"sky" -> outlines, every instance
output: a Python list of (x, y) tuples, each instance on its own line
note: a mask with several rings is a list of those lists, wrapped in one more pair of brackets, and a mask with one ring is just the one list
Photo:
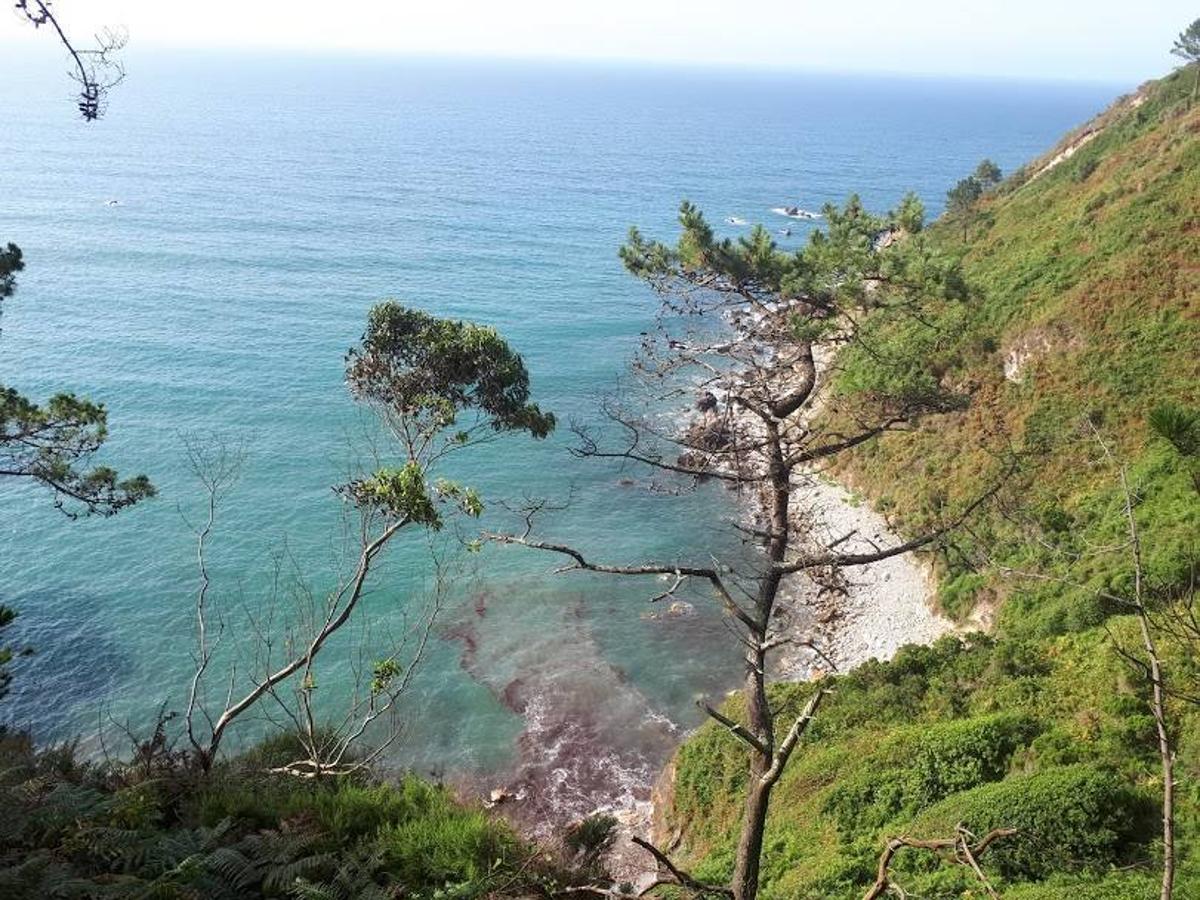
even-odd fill
[[(470, 0), (239, 0), (55, 0), (53, 7), (69, 34), (86, 38), (103, 25), (125, 26), (134, 48), (266, 49), (311, 52), (630, 61), (704, 65), (1137, 83), (1167, 72), (1174, 63), (1168, 52), (1174, 36), (1200, 13), (1196, 0), (876, 0)], [(0, 47), (40, 39), (15, 11), (0, 12)]]

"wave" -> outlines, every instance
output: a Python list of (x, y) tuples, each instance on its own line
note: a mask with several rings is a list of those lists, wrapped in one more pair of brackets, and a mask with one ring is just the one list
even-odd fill
[(808, 221), (821, 219), (823, 215), (795, 206), (787, 207), (773, 207), (770, 211), (776, 214), (794, 219)]
[[(466, 787), (479, 795), (504, 798), (498, 809), (531, 835), (548, 838), (569, 824), (596, 812), (626, 809), (648, 801), (655, 780), (679, 740), (679, 726), (655, 707), (622, 670), (605, 658), (579, 605), (564, 599), (561, 618), (553, 628), (540, 628), (531, 634), (521, 600), (490, 594), (442, 633), (461, 647), (460, 664), (472, 679), (486, 687), (499, 702), (522, 720), (515, 761), (497, 773), (470, 776)], [(481, 627), (485, 609), (488, 623)]]

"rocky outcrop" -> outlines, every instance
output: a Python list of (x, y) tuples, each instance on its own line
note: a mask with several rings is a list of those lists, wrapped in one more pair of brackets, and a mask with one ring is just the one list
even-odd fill
[(1052, 355), (1068, 352), (1078, 347), (1080, 342), (1076, 334), (1067, 325), (1056, 323), (1037, 327), (1020, 335), (1012, 341), (1003, 352), (1003, 373), (1006, 380), (1013, 383), (1019, 383), (1024, 380), (1030, 368), (1039, 361)]

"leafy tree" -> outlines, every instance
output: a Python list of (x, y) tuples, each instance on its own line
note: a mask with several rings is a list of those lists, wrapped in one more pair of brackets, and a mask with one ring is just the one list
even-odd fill
[(15, 275), (24, 268), (23, 256), (22, 252), (18, 246), (10, 242), (4, 250), (0, 251), (0, 300), (13, 295), (16, 286)]
[(891, 218), (898, 227), (908, 234), (916, 234), (924, 228), (925, 206), (917, 194), (909, 192), (901, 201), (897, 208), (892, 214)]
[[(801, 575), (829, 590), (844, 584), (845, 570), (933, 545), (983, 499), (955, 513), (945, 507), (927, 532), (893, 547), (857, 543), (852, 535), (830, 535), (801, 499), (815, 467), (825, 468), (841, 454), (893, 429), (906, 428), (924, 414), (958, 408), (962, 400), (944, 390), (928, 368), (926, 341), (888, 342), (885, 324), (922, 328), (927, 304), (960, 304), (966, 296), (956, 265), (936, 253), (920, 233), (891, 243), (877, 240), (890, 220), (868, 214), (855, 196), (843, 208), (824, 208), (825, 227), (795, 254), (781, 251), (762, 227), (738, 241), (718, 239), (698, 208), (684, 202), (679, 217), (682, 233), (674, 246), (646, 239), (634, 228), (620, 254), (628, 270), (654, 287), (661, 301), (656, 329), (647, 333), (633, 365), (648, 393), (615, 397), (604, 410), (626, 440), (616, 445), (579, 426), (580, 455), (639, 465), (680, 484), (718, 481), (746, 496), (756, 512), (754, 521), (734, 526), (740, 537), (758, 550), (748, 558), (720, 558), (714, 548), (697, 547), (675, 559), (627, 565), (597, 562), (575, 546), (532, 538), (535, 509), (527, 513), (525, 532), (489, 534), (492, 540), (565, 555), (569, 568), (625, 576), (662, 576), (672, 580), (660, 600), (696, 584), (722, 607), (744, 655), (743, 718), (739, 721), (705, 703), (701, 707), (745, 747), (749, 758), (743, 819), (729, 886), (705, 885), (673, 866), (662, 851), (641, 842), (685, 889), (751, 900), (756, 896), (770, 796), (818, 709), (824, 691), (812, 691), (803, 710), (774, 709), (765, 687), (774, 652), (792, 643), (829, 660), (815, 637), (787, 625), (792, 612), (784, 591), (785, 578)], [(877, 365), (871, 378), (855, 384), (839, 383), (817, 364), (837, 349), (868, 352)], [(697, 418), (673, 425), (664, 418), (659, 398), (694, 390), (702, 386)], [(818, 395), (827, 406), (818, 416)]]
[[(541, 440), (555, 429), (555, 417), (530, 401), (529, 375), (521, 358), (492, 327), (439, 318), (390, 300), (371, 309), (362, 339), (346, 356), (347, 379), (352, 396), (371, 409), (394, 440), (398, 453), (371, 473), (339, 486), (338, 493), (360, 519), (358, 555), (350, 571), (314, 608), (311, 616), (284, 635), (281, 644), (288, 648), (284, 660), (269, 660), (271, 635), (267, 637), (264, 670), (249, 673), (249, 681), (228, 685), (222, 710), (212, 715), (203, 705), (203, 687), (219, 635), (210, 639), (210, 613), (207, 607), (208, 577), (204, 561), (204, 541), (212, 525), (215, 506), (237, 467), (224, 452), (209, 456), (193, 449), (193, 465), (209, 493), (209, 518), (198, 535), (201, 585), (195, 605), (199, 643), (196, 668), (184, 717), (188, 738), (200, 767), (211, 767), (229, 726), (267, 697), (288, 713), (299, 732), (306, 756), (280, 768), (309, 777), (356, 770), (375, 757), (353, 759), (349, 748), (370, 723), (386, 713), (407, 685), (414, 661), (403, 667), (394, 656), (374, 663), (368, 699), (345, 717), (350, 727), (326, 739), (313, 709), (316, 661), (327, 642), (351, 620), (367, 589), (375, 562), (402, 529), (440, 530), (451, 512), (477, 518), (484, 509), (476, 490), (434, 475), (447, 456), (505, 433), (523, 432)], [(428, 635), (428, 626), (418, 642), (418, 659)], [(281, 690), (286, 684), (293, 688), (290, 701)]]
[(983, 186), (977, 177), (973, 175), (960, 180), (947, 194), (947, 213), (951, 218), (959, 221), (962, 225), (964, 241), (967, 236), (967, 231), (976, 205), (981, 198), (984, 192)]
[[(1200, 62), (1200, 19), (1196, 19), (1178, 35), (1171, 49), (1172, 54), (1184, 60), (1184, 65), (1194, 65)], [(1200, 92), (1200, 66), (1197, 66), (1193, 85), (1192, 102), (1194, 102), (1198, 92)]]
[(990, 159), (985, 159), (980, 162), (975, 171), (973, 177), (979, 182), (981, 187), (986, 191), (992, 189), (1000, 183), (1002, 179), (1002, 173), (999, 167)]
[[(7, 694), (12, 675), (8, 667), (15, 656), (31, 652), (25, 648), (17, 648), (0, 642), (0, 700)], [(6, 628), (11, 625), (17, 615), (17, 611), (0, 603), (0, 637)]]
[[(11, 387), (0, 384), (0, 477), (34, 480), (53, 491), (55, 506), (73, 519), (81, 515), (110, 515), (154, 495), (155, 489), (145, 474), (122, 480), (115, 470), (107, 466), (88, 467), (91, 458), (102, 446), (107, 436), (107, 413), (104, 406), (71, 393), (58, 393), (42, 405), (34, 402)], [(0, 256), (0, 298), (13, 296), (16, 286), (15, 274), (24, 268), (22, 252), (10, 242)]]

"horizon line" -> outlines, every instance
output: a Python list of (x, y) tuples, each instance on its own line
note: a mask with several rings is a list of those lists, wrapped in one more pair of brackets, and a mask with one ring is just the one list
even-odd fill
[[(1178, 66), (1167, 65), (1161, 73), (1130, 78), (1118, 75), (1100, 76), (1053, 73), (991, 73), (945, 70), (902, 70), (883, 68), (848, 68), (723, 60), (697, 60), (632, 56), (574, 56), (554, 54), (516, 54), (402, 50), (398, 49), (236, 44), (209, 46), (163, 42), (136, 43), (131, 42), (122, 52), (126, 54), (156, 56), (182, 54), (190, 56), (287, 57), (300, 59), (375, 62), (389, 61), (466, 64), (545, 65), (585, 68), (620, 68), (671, 71), (685, 70), (719, 74), (778, 75), (819, 75), (849, 77), (882, 77), (918, 80), (949, 80), (1029, 84), (1056, 84), (1115, 88), (1123, 85), (1131, 91), (1148, 81), (1165, 77)], [(34, 42), (11, 34), (0, 34), (0, 48), (27, 50), (31, 56), (43, 56)], [(46, 63), (51, 64), (56, 56), (61, 62), (61, 53), (55, 46)]]

